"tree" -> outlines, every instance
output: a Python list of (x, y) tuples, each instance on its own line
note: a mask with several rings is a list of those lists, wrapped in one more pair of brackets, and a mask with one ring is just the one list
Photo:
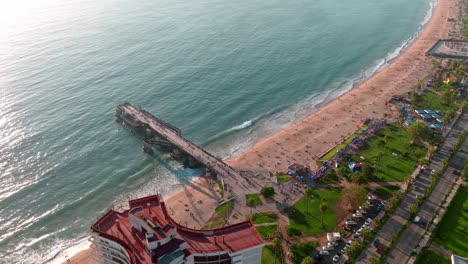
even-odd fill
[(423, 97), (416, 92), (413, 92), (411, 96), (411, 101), (414, 106), (418, 106), (423, 100)]
[(416, 214), (418, 208), (416, 204), (410, 204), (409, 207), (410, 213), (412, 216)]
[(359, 185), (367, 182), (367, 178), (365, 174), (361, 172), (357, 171), (351, 174), (351, 182), (352, 182), (356, 184), (360, 184)]
[(361, 243), (357, 241), (353, 241), (353, 242), (350, 247), (347, 248), (346, 251), (347, 254), (350, 259), (355, 259), (361, 251), (362, 247), (362, 245)]
[(341, 198), (342, 204), (350, 206), (352, 210), (355, 210), (365, 202), (367, 201), (367, 198), (368, 192), (364, 187), (360, 186), (354, 186), (356, 187), (347, 188), (343, 189)]
[(313, 259), (309, 256), (306, 257), (302, 260), (301, 264), (313, 264)]
[(277, 237), (275, 237), (272, 241), (274, 249), (275, 249), (275, 262), (276, 264), (277, 257), (277, 253), (281, 247), (281, 240)]
[(373, 256), (369, 258), (369, 262), (372, 264), (381, 264), (381, 260), (380, 259)]
[(419, 144), (428, 139), (430, 135), (430, 133), (429, 129), (426, 125), (416, 122), (409, 126), (408, 125), (407, 131), (410, 136), (415, 143)]
[(340, 166), (338, 169), (338, 175), (339, 175), (343, 177), (347, 177), (352, 171), (345, 165), (344, 166)]
[(363, 228), (361, 232), (361, 236), (363, 237), (364, 241), (366, 241), (371, 238), (372, 234), (369, 228), (365, 227), (367, 228)]
[(323, 227), (323, 220), (324, 214), (327, 210), (328, 208), (328, 204), (326, 202), (322, 202), (320, 205), (320, 209), (319, 207), (321, 213), (322, 213), (321, 220), (321, 224)]
[(445, 91), (441, 94), (442, 101), (442, 104), (447, 105), (451, 105), (456, 94), (449, 90)]
[(308, 209), (310, 202), (310, 201), (314, 194), (312, 189), (308, 187), (307, 187), (304, 192), (304, 196), (308, 199), (307, 204), (306, 212), (307, 210), (307, 213), (309, 209)]
[(273, 187), (267, 186), (269, 187), (263, 187), (260, 192), (265, 198), (269, 198), (273, 196), (275, 193), (275, 191)]
[(371, 176), (373, 172), (373, 168), (366, 163), (364, 163), (362, 167), (362, 171), (364, 175), (365, 175), (367, 179)]

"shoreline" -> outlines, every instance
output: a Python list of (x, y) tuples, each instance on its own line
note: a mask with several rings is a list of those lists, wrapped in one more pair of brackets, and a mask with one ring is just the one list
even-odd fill
[[(319, 104), (319, 108), (307, 114), (299, 120), (267, 137), (261, 139), (241, 153), (229, 158), (226, 162), (233, 167), (277, 171), (285, 171), (288, 165), (295, 162), (315, 166), (315, 161), (323, 152), (332, 148), (344, 137), (355, 132), (362, 118), (382, 118), (384, 113), (395, 115), (395, 110), (385, 106), (385, 102), (390, 99), (391, 95), (400, 94), (409, 90), (415, 83), (428, 74), (432, 67), (432, 58), (426, 57), (425, 53), (437, 39), (445, 37), (451, 27), (451, 23), (446, 20), (456, 15), (456, 8), (457, 0), (437, 0), (430, 18), (422, 27), (412, 40), (392, 59), (386, 61), (386, 65), (358, 83), (341, 95)], [(200, 178), (189, 186), (184, 186), (182, 190), (169, 195), (164, 199), (174, 219), (187, 226), (199, 228), (212, 216), (202, 212), (211, 212), (218, 202), (219, 194), (207, 185), (204, 179)], [(63, 263), (96, 263), (92, 258), (92, 250), (89, 248), (78, 252)], [(173, 210), (181, 207), (186, 208), (193, 211)], [(269, 153), (277, 153), (278, 157)], [(357, 100), (362, 103), (356, 105)]]

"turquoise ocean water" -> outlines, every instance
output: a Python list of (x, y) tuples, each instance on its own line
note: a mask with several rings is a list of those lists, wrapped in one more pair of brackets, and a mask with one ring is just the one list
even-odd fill
[[(185, 170), (165, 154), (155, 158), (144, 155), (140, 141), (114, 122), (113, 117), (116, 105), (126, 101), (140, 106), (179, 127), (186, 137), (224, 158), (240, 152), (259, 139), (276, 131), (316, 109), (325, 102), (343, 93), (384, 66), (387, 61), (396, 56), (417, 33), (431, 14), (431, 0), (320, 0), (316, 1), (242, 0), (237, 1), (217, 0), (146, 0), (138, 1), (122, 0), (80, 1), (58, 0), (5, 0), (0, 3), (0, 263), (41, 263), (53, 259), (57, 254), (86, 240), (89, 225), (112, 205), (124, 202), (128, 199), (158, 192), (169, 194), (196, 176), (196, 171)], [(252, 119), (253, 125), (240, 131), (232, 128)]]

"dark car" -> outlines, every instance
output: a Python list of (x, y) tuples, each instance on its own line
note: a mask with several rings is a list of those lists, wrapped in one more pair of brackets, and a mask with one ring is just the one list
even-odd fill
[(378, 247), (380, 243), (380, 241), (381, 240), (377, 239), (373, 242), (374, 247)]
[(345, 224), (344, 229), (347, 231), (352, 231), (352, 228), (350, 226), (346, 225)]
[(425, 228), (427, 224), (427, 222), (423, 220), (424, 221), (420, 221), (418, 224), (421, 228)]

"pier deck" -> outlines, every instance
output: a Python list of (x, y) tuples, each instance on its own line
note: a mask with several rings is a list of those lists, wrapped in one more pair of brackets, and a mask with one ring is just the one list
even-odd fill
[(156, 118), (145, 110), (139, 109), (128, 103), (123, 104), (118, 106), (118, 109), (124, 113), (131, 116), (137, 123), (145, 124), (152, 130), (165, 140), (170, 142), (177, 147), (204, 165), (219, 176), (223, 178), (230, 177), (239, 178), (240, 174), (230, 166), (218, 158), (207, 152), (203, 149), (182, 136), (180, 130), (157, 118)]

